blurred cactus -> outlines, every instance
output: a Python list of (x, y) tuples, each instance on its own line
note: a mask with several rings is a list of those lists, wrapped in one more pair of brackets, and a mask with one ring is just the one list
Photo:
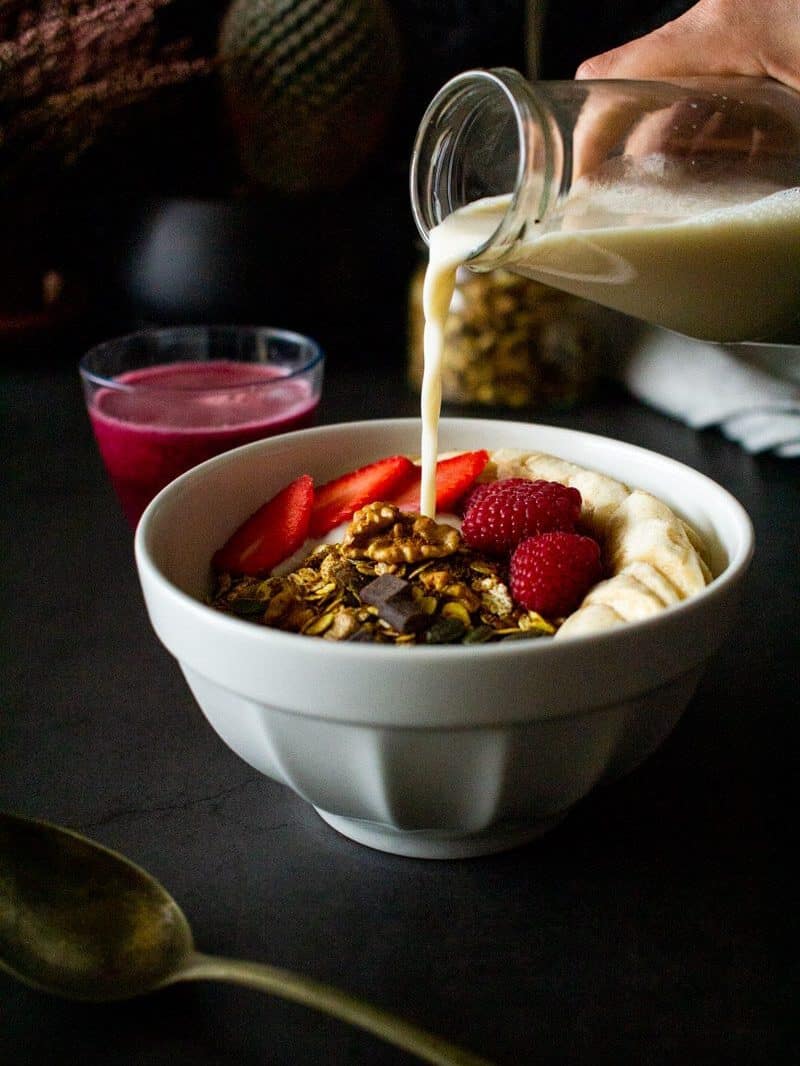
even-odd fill
[(207, 41), (198, 38), (197, 23), (203, 21), (196, 8), (216, 8), (215, 29), (225, 4), (197, 5), (181, 0), (61, 0), (0, 0), (0, 195), (22, 194), (71, 173), (90, 150), (110, 139), (120, 145), (135, 131), (140, 143), (126, 143), (127, 153), (142, 147), (149, 123), (151, 134), (173, 109), (183, 106), (187, 92), (208, 78), (214, 66), (214, 33), (206, 33)]
[(399, 89), (401, 65), (399, 36), (391, 13), (384, 0), (234, 0), (224, 18), (220, 39), (221, 74), (244, 169), (253, 182), (281, 192), (307, 192), (342, 186), (364, 166), (381, 143)]

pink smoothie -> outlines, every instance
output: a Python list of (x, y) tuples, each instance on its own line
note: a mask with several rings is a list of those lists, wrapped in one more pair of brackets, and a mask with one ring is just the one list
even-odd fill
[(307, 378), (287, 376), (279, 367), (219, 360), (205, 363), (176, 362), (120, 374), (114, 381), (134, 387), (129, 390), (100, 387), (92, 399), (89, 412), (99, 449), (128, 520), (134, 525), (155, 494), (178, 475), (205, 460), (231, 448), (309, 424), (319, 400)]

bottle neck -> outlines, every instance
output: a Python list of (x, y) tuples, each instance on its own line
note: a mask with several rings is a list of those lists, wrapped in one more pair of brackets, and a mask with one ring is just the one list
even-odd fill
[(451, 213), (477, 200), (505, 196), (508, 205), (495, 231), (469, 254), (469, 264), (485, 270), (501, 265), (529, 226), (544, 221), (569, 190), (572, 169), (570, 139), (565, 137), (556, 112), (545, 95), (514, 70), (502, 69), (467, 71), (450, 80), (435, 96), (421, 121), (413, 151), (410, 176), (412, 209), (420, 233), (427, 243), (431, 231)]

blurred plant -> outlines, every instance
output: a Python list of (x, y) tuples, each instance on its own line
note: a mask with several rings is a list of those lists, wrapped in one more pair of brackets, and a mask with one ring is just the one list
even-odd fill
[(223, 20), (220, 38), (221, 77), (244, 173), (257, 185), (285, 193), (304, 193), (342, 187), (358, 174), (381, 147), (401, 88), (401, 38), (391, 6), (383, 0), (233, 0)]
[[(216, 31), (223, 3), (199, 5), (175, 0), (0, 0), (0, 195), (15, 196), (53, 185), (54, 179), (67, 176), (95, 149), (126, 143), (125, 162), (129, 169), (131, 150), (137, 146), (142, 149), (169, 124), (170, 116), (187, 107), (189, 97), (213, 73)], [(180, 137), (180, 129), (172, 128), (172, 137)]]

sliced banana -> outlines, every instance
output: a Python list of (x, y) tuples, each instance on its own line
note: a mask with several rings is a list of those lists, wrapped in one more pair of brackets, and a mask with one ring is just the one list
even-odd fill
[(650, 563), (680, 591), (683, 599), (702, 589), (707, 583), (699, 555), (686, 534), (685, 524), (663, 503), (648, 493), (635, 489), (609, 516), (602, 532), (607, 563), (615, 574), (621, 571), (629, 564), (636, 561)]
[(503, 449), (494, 453), (481, 479), (490, 480), (518, 477), (556, 481), (578, 489), (582, 498), (582, 524), (601, 542), (605, 565), (612, 576), (593, 587), (580, 606), (559, 628), (556, 637), (599, 631), (652, 616), (664, 608), (687, 598), (706, 586), (711, 579), (711, 572), (702, 556), (703, 548), (701, 538), (664, 503), (643, 490), (633, 489), (612, 478), (550, 455)]

